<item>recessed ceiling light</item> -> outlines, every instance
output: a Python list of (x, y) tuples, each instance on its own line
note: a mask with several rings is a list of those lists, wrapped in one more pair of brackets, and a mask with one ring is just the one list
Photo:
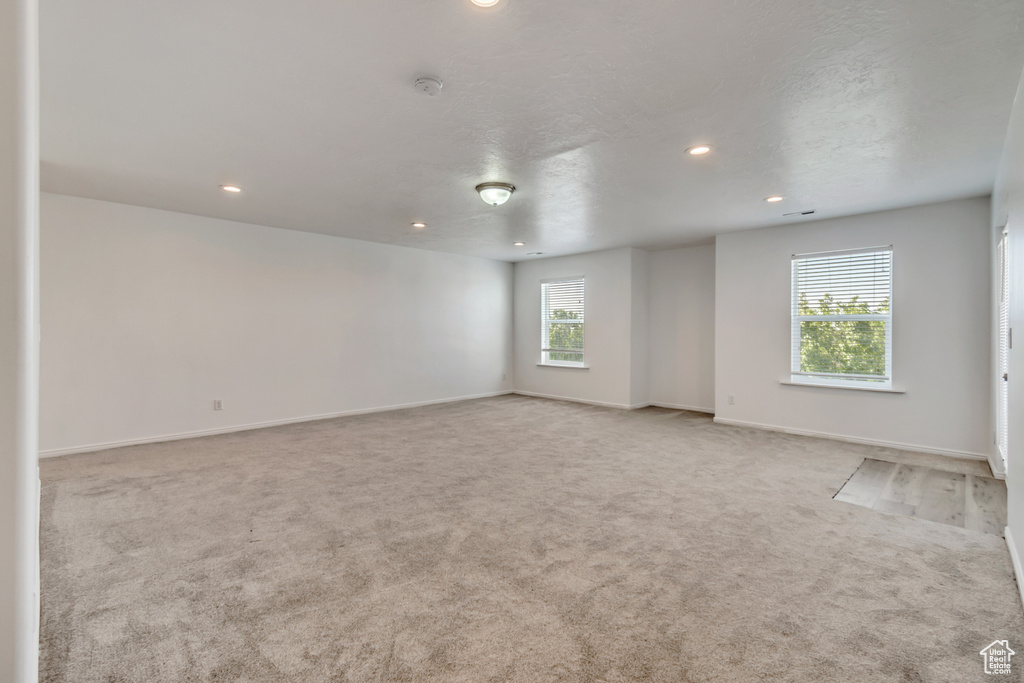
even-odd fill
[(232, 185), (220, 185), (221, 189), (226, 192), (235, 193), (239, 193), (242, 191), (240, 187)]
[(691, 147), (686, 150), (690, 155), (698, 156), (706, 154), (711, 151), (711, 147), (706, 145), (700, 145)]
[(514, 242), (513, 246), (520, 247), (525, 246), (525, 243), (520, 241), (518, 242)]
[(764, 198), (764, 202), (774, 203), (779, 202), (785, 199), (785, 196), (775, 195)]
[(498, 4), (501, 0), (470, 0), (474, 5), (485, 8), (492, 7)]
[(412, 227), (421, 229), (426, 227), (426, 224), (422, 222), (414, 222), (413, 224), (412, 222)]

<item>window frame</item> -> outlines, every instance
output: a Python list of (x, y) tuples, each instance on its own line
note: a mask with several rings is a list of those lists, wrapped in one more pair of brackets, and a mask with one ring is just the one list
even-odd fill
[[(791, 268), (791, 288), (790, 303), (791, 307), (790, 372), (789, 383), (793, 384), (839, 388), (884, 391), (893, 391), (893, 311), (894, 257), (892, 245), (819, 252), (792, 255)], [(881, 253), (888, 252), (888, 312), (883, 314), (843, 314), (799, 315), (800, 280), (798, 270), (799, 262), (810, 260)], [(801, 322), (832, 322), (880, 321), (885, 324), (884, 376), (837, 373), (811, 372), (802, 370), (802, 347)]]
[[(586, 288), (585, 275), (544, 279), (540, 280), (541, 290), (541, 353), (539, 365), (554, 367), (579, 368), (586, 368), (585, 342), (586, 336)], [(577, 321), (549, 318), (548, 287), (553, 284), (572, 283), (580, 282), (583, 302), (582, 320)], [(583, 345), (578, 351), (574, 349), (556, 349), (550, 347), (550, 325), (553, 320), (561, 323), (578, 325), (582, 328)], [(579, 353), (580, 361), (550, 360), (550, 353)]]

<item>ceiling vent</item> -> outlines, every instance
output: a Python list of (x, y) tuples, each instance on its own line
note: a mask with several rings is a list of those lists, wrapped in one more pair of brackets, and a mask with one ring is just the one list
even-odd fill
[(783, 214), (783, 217), (800, 216), (806, 216), (811, 215), (816, 213), (816, 210), (806, 210), (804, 211), (792, 212)]

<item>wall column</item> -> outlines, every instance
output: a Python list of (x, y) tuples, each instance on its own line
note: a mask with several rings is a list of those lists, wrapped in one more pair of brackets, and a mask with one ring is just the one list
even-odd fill
[(39, 166), (38, 59), (38, 0), (0, 0), (0, 680), (16, 683), (32, 683), (38, 678), (39, 578), (38, 545), (39, 494), (37, 457), (39, 316), (38, 311)]

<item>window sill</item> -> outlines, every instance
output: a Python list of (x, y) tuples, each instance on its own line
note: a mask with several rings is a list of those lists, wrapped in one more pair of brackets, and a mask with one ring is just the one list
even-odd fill
[(554, 363), (537, 363), (536, 365), (539, 367), (548, 367), (570, 369), (588, 370), (591, 367), (588, 365), (569, 365)]
[(779, 385), (796, 386), (829, 389), (849, 390), (901, 394), (906, 394), (906, 389), (890, 388), (877, 388), (861, 386), (849, 386), (803, 382), (797, 382), (780, 380)]

